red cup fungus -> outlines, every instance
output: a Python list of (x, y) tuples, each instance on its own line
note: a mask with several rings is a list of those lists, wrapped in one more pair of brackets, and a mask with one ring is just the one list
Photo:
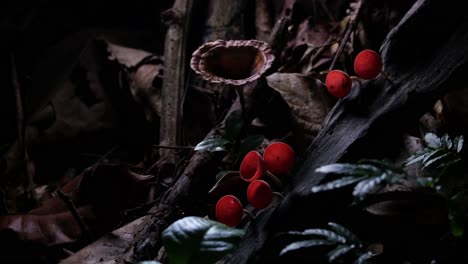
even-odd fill
[(382, 69), (382, 62), (381, 58), (379, 54), (372, 50), (367, 49), (360, 52), (356, 57), (354, 61), (354, 70), (356, 74), (359, 78), (368, 80), (373, 79), (378, 76)]
[(262, 156), (256, 151), (249, 151), (251, 152), (247, 153), (242, 162), (240, 166), (240, 177), (244, 180), (248, 182), (251, 182), (256, 180), (260, 178), (262, 175), (264, 171), (264, 166)]
[(215, 214), (216, 216), (216, 220), (222, 223), (231, 227), (237, 226), (240, 222), (244, 213), (242, 204), (235, 196), (231, 195), (225, 195), (219, 199), (216, 205), (216, 210)]
[(261, 209), (265, 208), (271, 203), (273, 194), (272, 190), (269, 184), (266, 182), (262, 180), (255, 180), (249, 184), (247, 191), (247, 198), (249, 202), (254, 208)]
[(352, 83), (350, 77), (345, 72), (338, 70), (333, 70), (328, 73), (328, 74), (326, 78), (326, 85), (329, 93), (335, 97), (338, 98), (342, 98), (348, 95), (351, 89)]
[(276, 142), (269, 145), (265, 150), (263, 156), (264, 163), (266, 170), (267, 170), (275, 175), (282, 175), (287, 173), (291, 169), (294, 164), (295, 154), (292, 148), (288, 144), (281, 142)]

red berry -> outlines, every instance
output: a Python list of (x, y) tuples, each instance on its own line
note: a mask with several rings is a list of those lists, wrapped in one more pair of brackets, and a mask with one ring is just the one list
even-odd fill
[(326, 78), (326, 85), (329, 92), (331, 94), (337, 98), (342, 98), (349, 94), (352, 84), (350, 77), (344, 72), (339, 70), (333, 70), (328, 73), (328, 74)]
[(293, 150), (289, 145), (282, 142), (276, 142), (269, 145), (265, 150), (263, 156), (265, 167), (268, 171), (276, 175), (280, 175), (285, 174), (291, 169), (294, 164), (295, 154)]
[(241, 220), (243, 213), (243, 208), (241, 203), (235, 196), (231, 195), (226, 195), (219, 199), (216, 205), (216, 217), (217, 221), (229, 226), (233, 227), (239, 224)]
[(263, 160), (260, 154), (256, 151), (250, 151), (244, 158), (240, 166), (240, 177), (244, 180), (248, 182), (251, 182), (258, 179), (262, 176), (263, 172)]
[(354, 70), (356, 74), (359, 78), (366, 79), (374, 79), (381, 72), (382, 68), (382, 62), (381, 58), (379, 54), (371, 50), (362, 50), (356, 57), (354, 63)]
[(266, 207), (271, 203), (272, 199), (272, 190), (269, 184), (266, 182), (262, 180), (256, 180), (251, 183), (248, 187), (247, 192), (247, 198), (249, 202), (253, 207), (258, 209), (262, 209)]

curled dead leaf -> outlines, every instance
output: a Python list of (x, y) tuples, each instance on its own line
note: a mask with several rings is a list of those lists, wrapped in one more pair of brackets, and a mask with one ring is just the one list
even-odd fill
[(310, 78), (299, 74), (281, 73), (276, 73), (267, 77), (267, 81), (268, 85), (279, 93), (288, 105), (296, 125), (303, 129), (305, 133), (313, 135), (317, 134), (321, 128), (324, 120), (333, 105), (333, 100), (327, 92), (325, 85), (317, 79)]
[(130, 91), (135, 101), (142, 105), (145, 109), (146, 119), (152, 121), (158, 116), (161, 111), (161, 96), (163, 67), (163, 61), (160, 57), (146, 51), (122, 46), (106, 41), (109, 54), (108, 60), (115, 60), (124, 68), (127, 75)]

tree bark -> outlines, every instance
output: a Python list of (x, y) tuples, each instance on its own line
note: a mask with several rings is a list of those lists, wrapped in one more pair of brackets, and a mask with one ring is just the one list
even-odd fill
[[(165, 73), (163, 83), (160, 122), (160, 145), (173, 146), (180, 145), (181, 137), (182, 103), (186, 83), (187, 67), (187, 61), (186, 57), (188, 36), (193, 7), (193, 0), (176, 0), (172, 9), (166, 13), (169, 17), (170, 25), (166, 33), (164, 58), (165, 60)], [(162, 157), (168, 157), (175, 152), (173, 150), (161, 148), (160, 153)]]

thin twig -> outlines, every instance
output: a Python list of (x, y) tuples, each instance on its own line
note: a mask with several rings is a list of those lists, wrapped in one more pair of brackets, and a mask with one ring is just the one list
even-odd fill
[(78, 211), (70, 195), (66, 194), (60, 189), (58, 189), (57, 192), (58, 197), (63, 201), (69, 210), (72, 214), (73, 217), (79, 226), (85, 238), (91, 239), (93, 237), (91, 232), (89, 228), (83, 220)]
[(307, 46), (314, 49), (321, 48), (323, 48), (329, 46), (338, 42), (338, 40), (333, 40), (335, 41), (331, 41), (325, 44), (317, 46), (315, 46), (311, 44), (307, 43)]
[(11, 76), (11, 80), (14, 91), (17, 111), (17, 125), (18, 141), (20, 156), (22, 163), (22, 167), (24, 174), (26, 177), (26, 185), (25, 189), (28, 199), (33, 199), (33, 176), (29, 171), (28, 167), (28, 163), (29, 159), (26, 147), (25, 136), (24, 118), (24, 114), (22, 100), (21, 89), (18, 77), (15, 59), (14, 54), (10, 52)]
[(351, 35), (352, 31), (353, 32), (356, 25), (356, 21), (357, 21), (359, 17), (361, 12), (362, 2), (365, 0), (360, 0), (356, 8), (355, 15), (350, 18), (344, 37), (342, 39), (338, 49), (334, 57), (329, 69), (331, 72), (335, 66), (336, 62), (341, 55), (342, 52)]
[(194, 149), (194, 146), (173, 146), (157, 145), (152, 145), (153, 148), (171, 149), (175, 149), (176, 150), (181, 149), (185, 149), (190, 150)]

